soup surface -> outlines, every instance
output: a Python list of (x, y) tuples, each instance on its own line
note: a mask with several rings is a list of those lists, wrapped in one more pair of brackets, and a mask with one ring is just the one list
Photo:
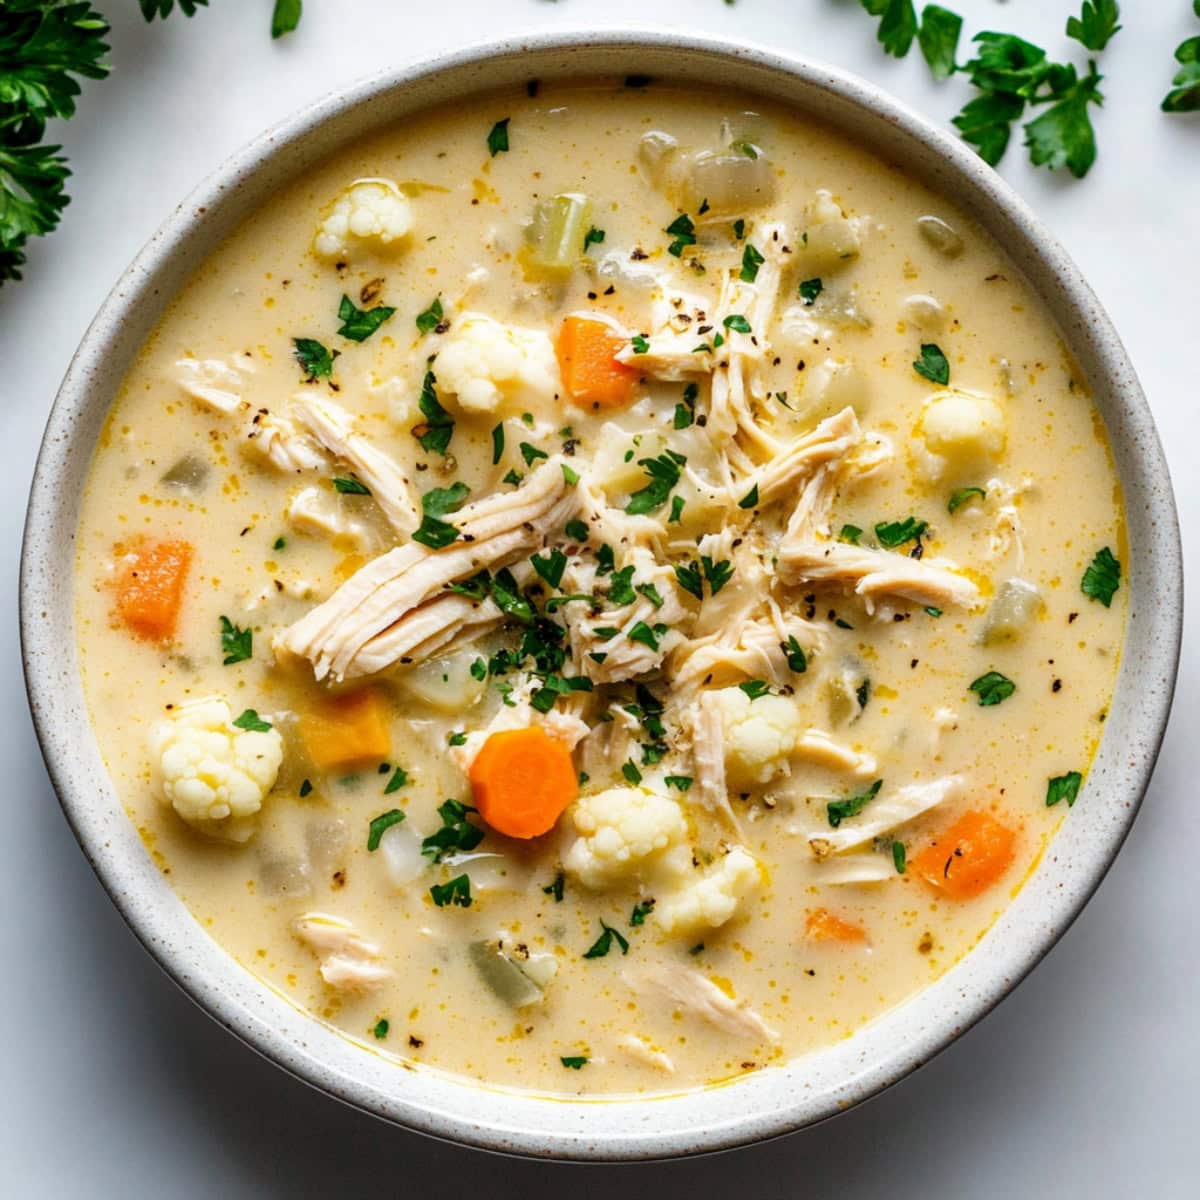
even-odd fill
[(113, 779), (153, 858), (211, 937), (288, 999), (379, 1053), (493, 1083), (561, 1094), (676, 1091), (767, 1068), (844, 1037), (937, 978), (974, 946), (1021, 885), (1074, 802), (1099, 738), (1114, 682), (1123, 628), (1121, 499), (1103, 425), (1054, 325), (1010, 262), (970, 219), (891, 166), (806, 118), (744, 96), (632, 80), (491, 95), (409, 120), (345, 151), (285, 189), (220, 247), (176, 300), (132, 368), (95, 455), (78, 537), (78, 632), (92, 721)]

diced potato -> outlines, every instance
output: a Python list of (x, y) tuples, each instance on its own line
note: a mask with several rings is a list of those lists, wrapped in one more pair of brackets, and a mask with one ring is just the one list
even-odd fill
[(819, 276), (833, 273), (843, 268), (859, 255), (861, 247), (857, 229), (827, 190), (819, 190), (806, 212), (806, 222), (798, 256), (803, 270), (807, 275)]
[(319, 770), (340, 769), (388, 759), (391, 749), (388, 704), (383, 694), (375, 688), (366, 687), (322, 700), (300, 718), (301, 735), (309, 755)]
[(441, 712), (452, 714), (466, 710), (478, 702), (486, 687), (486, 679), (477, 679), (471, 674), (472, 666), (481, 656), (475, 651), (467, 650), (419, 663), (398, 677), (399, 682), (418, 701)]
[(871, 397), (866, 375), (854, 362), (828, 358), (813, 370), (807, 378), (801, 401), (805, 420), (813, 422), (823, 419), (850, 406), (861, 419), (869, 410)]

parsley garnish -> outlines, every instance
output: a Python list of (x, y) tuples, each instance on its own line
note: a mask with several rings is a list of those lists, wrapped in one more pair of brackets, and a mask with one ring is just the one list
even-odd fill
[(963, 22), (960, 16), (938, 5), (928, 3), (923, 10), (917, 37), (919, 46), (933, 77), (938, 80), (949, 78), (956, 70), (957, 49)]
[(844, 524), (838, 535), (838, 541), (853, 545), (858, 545), (863, 532), (861, 528), (851, 524)]
[(421, 852), (435, 862), (440, 862), (445, 853), (453, 851), (469, 851), (477, 847), (484, 837), (484, 829), (466, 820), (469, 814), (477, 812), (475, 808), (454, 799), (448, 799), (437, 809), (444, 825), (433, 834), (422, 840)]
[(336, 350), (330, 350), (317, 340), (309, 338), (293, 338), (293, 354), (305, 373), (306, 382), (312, 382), (320, 378), (328, 378), (332, 376), (334, 361), (341, 353)]
[(745, 236), (745, 219), (739, 218), (732, 223), (732, 232), (736, 240), (742, 240)]
[(799, 295), (805, 306), (812, 306), (823, 290), (823, 284), (821, 278), (813, 278), (802, 281), (799, 285)]
[(439, 907), (451, 906), (470, 907), (473, 901), (471, 895), (470, 880), (466, 874), (462, 874), (441, 885), (432, 885), (430, 889), (430, 895), (435, 905)]
[(394, 315), (396, 308), (382, 305), (366, 310), (358, 309), (348, 295), (343, 295), (338, 312), (338, 318), (342, 323), (337, 333), (346, 339), (361, 343), (375, 333), (384, 322)]
[(602, 933), (588, 950), (582, 955), (586, 959), (600, 958), (607, 956), (615, 939), (623, 955), (628, 953), (629, 945), (628, 941), (620, 932), (609, 925), (601, 919)]
[(380, 1018), (372, 1030), (373, 1035), (378, 1039), (382, 1040), (387, 1037), (390, 1027), (389, 1021), (384, 1018)]
[(921, 358), (913, 362), (913, 367), (917, 374), (930, 381), (944, 386), (948, 385), (950, 377), (950, 369), (948, 361), (939, 347), (933, 343), (921, 344)]
[(548, 454), (544, 451), (527, 442), (520, 442), (519, 448), (526, 465), (531, 466), (536, 461), (540, 459), (548, 459)]
[(305, 798), (313, 791), (313, 787), (309, 779), (305, 778), (302, 782), (298, 790), (298, 793), (301, 798)]
[(1046, 807), (1052, 807), (1065, 798), (1069, 807), (1075, 803), (1082, 781), (1082, 774), (1077, 771), (1071, 771), (1062, 776), (1051, 778), (1048, 782), (1046, 797)]
[(630, 629), (626, 635), (629, 641), (637, 642), (646, 645), (652, 650), (657, 651), (659, 647), (658, 635), (655, 630), (642, 621), (637, 621)]
[(384, 795), (389, 795), (394, 793), (407, 784), (408, 780), (407, 774), (404, 769), (396, 766), (384, 790)]
[(926, 534), (928, 526), (924, 520), (910, 516), (901, 521), (876, 523), (875, 534), (880, 544), (886, 548), (893, 549), (911, 541), (917, 541)]
[(738, 688), (745, 693), (751, 702), (770, 693), (770, 687), (764, 680), (751, 680), (737, 684)]
[(579, 1070), (590, 1061), (586, 1056), (561, 1056), (560, 1061), (564, 1068)]
[(492, 446), (493, 450), (492, 455), (492, 465), (498, 465), (503, 454), (505, 446), (505, 431), (502, 421), (494, 427), (491, 433)]
[(531, 623), (534, 618), (534, 612), (528, 600), (521, 595), (515, 579), (507, 567), (496, 573), (491, 584), (492, 597), (497, 605), (505, 615), (525, 624)]
[(1016, 690), (1015, 683), (999, 672), (992, 670), (974, 680), (969, 686), (969, 690), (977, 694), (980, 706), (995, 706), (1011, 696)]
[(283, 536), (279, 536), (275, 540), (272, 547), (273, 550), (278, 551), (283, 550), (286, 546), (286, 540)]
[(637, 902), (631, 912), (629, 923), (632, 926), (640, 926), (644, 924), (646, 918), (654, 908), (655, 902), (653, 898), (647, 900)]
[(584, 235), (582, 250), (585, 254), (589, 247), (594, 244), (602, 244), (605, 240), (605, 231), (592, 225)]
[(642, 774), (635, 764), (630, 760), (624, 763), (622, 767), (622, 773), (627, 782), (635, 785), (641, 783), (642, 779)]
[(796, 674), (803, 673), (807, 670), (807, 658), (804, 650), (794, 635), (790, 635), (787, 641), (780, 644), (780, 649), (784, 652), (789, 669)]
[[(1161, 103), (1161, 110), (1168, 113), (1180, 113), (1200, 111), (1200, 34), (1187, 39), (1178, 46), (1175, 52), (1175, 59), (1182, 66), (1173, 79), (1174, 86)], [(1196, 0), (1195, 9), (1196, 15), (1200, 18), (1200, 0)]]
[(378, 849), (384, 832), (392, 826), (400, 823), (406, 819), (406, 815), (401, 809), (392, 809), (381, 814), (370, 821), (367, 848), (370, 853)]
[(696, 243), (695, 228), (691, 218), (686, 214), (680, 214), (664, 231), (674, 239), (668, 247), (668, 252), (675, 257), (681, 257), (683, 249), (688, 246)]
[(756, 482), (750, 490), (738, 502), (738, 507), (745, 510), (754, 508), (759, 503), (759, 490)]
[(539, 576), (553, 588), (559, 588), (568, 559), (565, 554), (555, 547), (547, 557), (536, 555), (531, 556), (530, 562)]
[(220, 619), (220, 638), (221, 648), (224, 653), (223, 665), (230, 665), (251, 659), (253, 651), (253, 630), (249, 627), (241, 628), (232, 623), (227, 617), (222, 615)]
[(434, 488), (422, 495), (422, 508), (424, 513), (437, 517), (444, 516), (455, 512), (463, 505), (470, 493), (470, 487), (459, 480), (447, 488)]
[(898, 874), (906, 874), (906, 846), (902, 841), (896, 840), (892, 842), (892, 852), (893, 862), (895, 869)]
[(750, 334), (752, 331), (750, 324), (743, 314), (728, 314), (723, 320), (723, 324), (726, 329), (744, 334)]
[(335, 490), (340, 494), (362, 495), (367, 496), (371, 495), (370, 489), (355, 477), (334, 477), (332, 481)]
[(413, 432), (423, 449), (445, 455), (452, 438), (455, 426), (455, 421), (440, 403), (436, 391), (436, 377), (431, 370), (426, 370), (419, 399), (420, 410), (425, 419), (423, 423), (414, 428)]
[(759, 268), (765, 260), (763, 256), (752, 243), (747, 242), (744, 248), (739, 278), (743, 281), (752, 282), (756, 280)]
[(1083, 0), (1080, 18), (1069, 17), (1066, 27), (1066, 35), (1079, 42), (1087, 49), (1097, 52), (1103, 51), (1111, 39), (1123, 27), (1119, 24), (1120, 14), (1117, 0)]
[(564, 530), (567, 535), (574, 540), (582, 543), (587, 541), (589, 537), (589, 529), (587, 524), (581, 520), (577, 519), (572, 519), (566, 523)]
[(831, 801), (827, 803), (827, 818), (831, 828), (837, 828), (844, 819), (858, 815), (879, 792), (882, 786), (882, 780), (876, 780), (865, 792), (837, 801)]
[(633, 589), (632, 578), (635, 567), (630, 565), (614, 573), (609, 588), (609, 601), (618, 606), (634, 603), (636, 599), (636, 594)]
[(1121, 570), (1119, 562), (1108, 547), (1103, 547), (1095, 556), (1082, 577), (1081, 589), (1084, 594), (1108, 608), (1119, 586)]
[(548, 885), (542, 887), (542, 892), (553, 897), (556, 903), (562, 902), (565, 890), (565, 873), (561, 870), (556, 873), (554, 880)]
[(672, 497), (672, 504), (670, 513), (668, 517), (668, 523), (679, 523), (686, 503), (685, 499), (680, 496), (676, 495)]
[(255, 709), (245, 709), (233, 722), (234, 726), (247, 731), (268, 732), (274, 727), (260, 717)]
[(630, 341), (632, 349), (635, 354), (646, 354), (650, 348), (650, 344), (647, 338), (643, 335), (638, 334), (633, 336)]
[(958, 508), (965, 504), (973, 497), (978, 497), (982, 500), (986, 498), (986, 492), (984, 488), (976, 486), (968, 486), (957, 489), (951, 496), (948, 502), (948, 512), (952, 514), (956, 512)]
[(457, 527), (425, 512), (419, 527), (411, 535), (412, 540), (435, 550), (443, 548), (455, 542), (461, 534)]
[(877, 38), (886, 53), (899, 58), (906, 56), (918, 31), (918, 25), (913, 0), (859, 0), (870, 15), (880, 17)]
[(509, 151), (509, 142), (508, 129), (511, 118), (507, 117), (496, 122), (491, 129), (487, 137), (487, 145), (491, 157), (495, 157), (499, 153)]
[(646, 486), (633, 493), (624, 511), (632, 515), (643, 515), (655, 511), (663, 505), (681, 477), (681, 467), (687, 463), (686, 457), (668, 449), (656, 457), (637, 460), (651, 480)]
[(439, 296), (435, 298), (429, 307), (417, 315), (415, 322), (417, 328), (421, 335), (425, 335), (435, 330), (442, 321), (444, 316), (443, 307)]
[(664, 777), (664, 781), (666, 785), (686, 793), (692, 785), (693, 781), (693, 777), (683, 776), (669, 775)]

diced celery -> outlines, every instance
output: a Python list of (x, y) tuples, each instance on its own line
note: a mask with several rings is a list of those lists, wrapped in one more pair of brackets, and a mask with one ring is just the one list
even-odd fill
[(582, 257), (584, 240), (591, 223), (592, 207), (588, 196), (577, 193), (563, 193), (538, 203), (534, 211), (533, 219), (526, 232), (530, 264), (546, 270), (568, 271)]
[(471, 960), (486, 985), (498, 998), (515, 1008), (521, 1008), (539, 1002), (543, 997), (543, 990), (500, 951), (496, 942), (491, 940), (472, 942), (469, 949)]

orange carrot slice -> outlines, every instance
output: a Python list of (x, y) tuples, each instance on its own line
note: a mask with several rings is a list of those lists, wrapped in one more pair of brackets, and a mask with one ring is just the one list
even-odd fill
[(565, 387), (570, 400), (579, 407), (594, 409), (618, 408), (630, 404), (638, 371), (616, 360), (615, 356), (629, 341), (604, 321), (589, 317), (572, 315), (564, 320), (555, 347)]
[(570, 753), (564, 744), (537, 727), (493, 733), (486, 741), (469, 768), (468, 774), (476, 807), (484, 821), (493, 828), (510, 837), (528, 839), (547, 833), (578, 793), (578, 783)]
[(806, 921), (805, 934), (809, 941), (822, 942), (860, 943), (867, 941), (867, 934), (862, 926), (839, 917), (824, 907), (809, 911)]
[(326, 770), (344, 768), (387, 758), (391, 751), (388, 704), (383, 694), (376, 689), (368, 687), (326, 698), (300, 717), (300, 732), (309, 755), (316, 767)]
[(909, 862), (909, 870), (938, 892), (955, 899), (972, 899), (997, 882), (1011, 866), (1015, 856), (1016, 833), (984, 812), (970, 810)]
[(178, 624), (186, 581), (193, 555), (193, 547), (185, 540), (146, 542), (134, 552), (117, 585), (117, 613), (126, 626), (138, 637), (155, 641), (168, 641), (174, 637)]

